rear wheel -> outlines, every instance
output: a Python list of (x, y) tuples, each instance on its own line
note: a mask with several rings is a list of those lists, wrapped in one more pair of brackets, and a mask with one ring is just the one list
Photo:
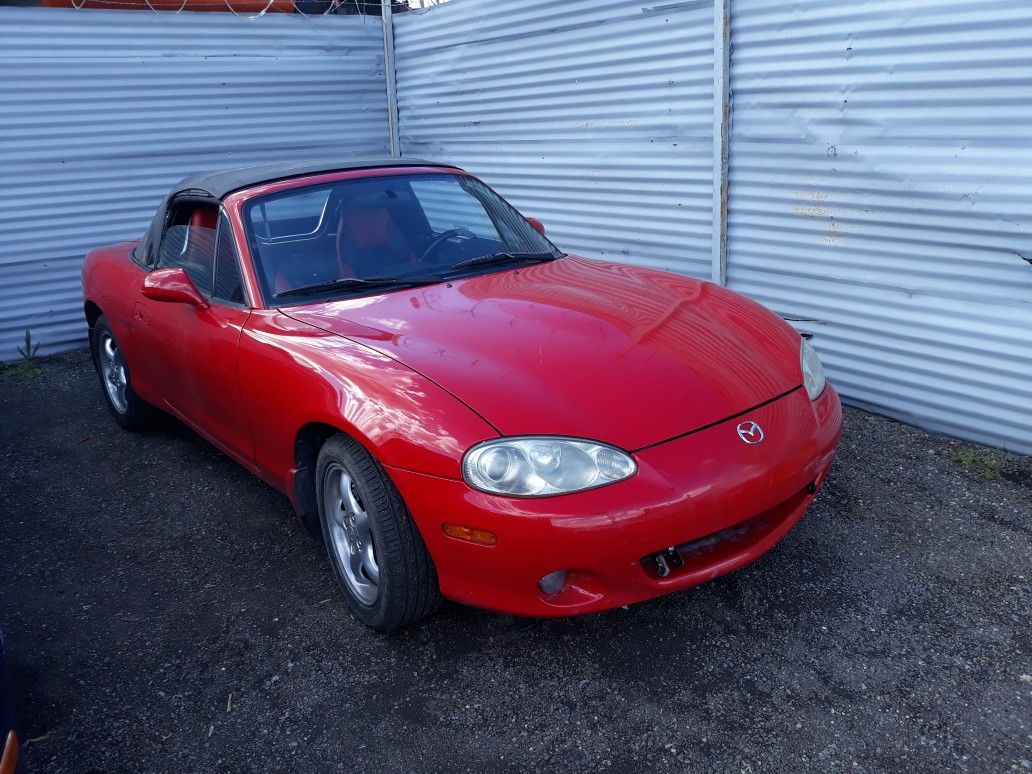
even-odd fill
[(121, 349), (105, 317), (101, 315), (96, 321), (91, 332), (90, 340), (93, 357), (101, 382), (106, 404), (119, 425), (128, 430), (141, 430), (152, 426), (157, 411), (149, 404), (138, 397), (132, 387), (129, 368)]
[(384, 470), (360, 444), (343, 434), (327, 439), (319, 453), (316, 471), (318, 502), (323, 535), (332, 566), (352, 611), (366, 625), (385, 631), (395, 629), (425, 617), (436, 610), (441, 600), (434, 566), (418, 531), (398, 492)]

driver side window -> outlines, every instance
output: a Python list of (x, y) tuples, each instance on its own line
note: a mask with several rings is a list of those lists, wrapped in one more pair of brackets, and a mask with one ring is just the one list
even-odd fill
[(172, 217), (162, 238), (158, 258), (157, 267), (178, 267), (183, 268), (200, 293), (206, 297), (211, 297), (213, 289), (218, 208), (214, 205), (194, 202), (184, 202), (174, 206)]
[(219, 216), (215, 257), (214, 286), (212, 295), (213, 299), (227, 302), (236, 305), (243, 305), (245, 302), (239, 265), (239, 259), (230, 222), (224, 213)]

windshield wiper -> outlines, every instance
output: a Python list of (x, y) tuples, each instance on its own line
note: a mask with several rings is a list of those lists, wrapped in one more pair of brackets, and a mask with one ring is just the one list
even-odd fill
[[(372, 277), (348, 277), (296, 287), (275, 294), (276, 299), (317, 294), (321, 293), (355, 288), (364, 289), (412, 287), (437, 283), (443, 280), (442, 276), (421, 276), (415, 277), (393, 276)], [(465, 260), (450, 266), (449, 271), (477, 266), (483, 266), (530, 260), (554, 260), (557, 256), (547, 253), (521, 253), (499, 252)]]
[(292, 288), (275, 294), (276, 298), (311, 295), (331, 291), (358, 288), (364, 289), (412, 287), (429, 284), (440, 281), (438, 277), (414, 277), (410, 278), (400, 277), (347, 277)]
[(452, 270), (476, 266), (483, 266), (506, 263), (514, 261), (531, 260), (553, 260), (557, 257), (549, 253), (526, 253), (499, 252), (491, 254), (484, 255), (461, 261), (450, 266)]

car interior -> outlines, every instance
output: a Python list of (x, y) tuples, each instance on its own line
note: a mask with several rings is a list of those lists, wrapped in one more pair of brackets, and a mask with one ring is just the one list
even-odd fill
[[(269, 287), (276, 293), (307, 284), (346, 277), (367, 276), (406, 267), (415, 263), (422, 253), (421, 247), (428, 234), (428, 226), (417, 217), (419, 209), (415, 200), (394, 190), (376, 190), (377, 186), (344, 186), (322, 192), (324, 200), (316, 218), (306, 215), (275, 218), (274, 201), (256, 207), (252, 214), (255, 235)], [(297, 206), (289, 197), (283, 200), (284, 207)]]
[[(492, 217), (479, 199), (471, 194), (451, 176), (387, 177), (345, 181), (302, 189), (291, 189), (251, 201), (245, 208), (251, 250), (265, 294), (271, 298), (294, 289), (347, 278), (403, 277), (429, 273), (462, 260), (504, 251), (506, 243), (523, 244), (510, 214)], [(171, 204), (171, 215), (160, 244), (158, 266), (182, 266), (202, 295), (243, 303), (243, 296), (233, 239), (228, 228), (219, 229), (220, 208), (212, 202), (183, 196)]]
[(231, 233), (226, 229), (218, 230), (219, 212), (217, 205), (207, 202), (199, 202), (187, 199), (174, 203), (169, 224), (163, 236), (159, 252), (158, 267), (176, 266), (184, 269), (200, 293), (206, 297), (213, 297), (240, 305), (244, 300), (237, 256)]
[[(267, 290), (274, 295), (305, 285), (350, 277), (396, 276), (418, 271), (420, 265), (432, 265), (500, 249), (498, 230), (482, 206), (452, 183), (454, 193), (438, 183), (435, 199), (431, 182), (420, 182), (429, 192), (415, 193), (412, 182), (396, 176), (354, 181), (304, 192), (288, 191), (281, 197), (268, 197), (250, 207), (247, 214), (251, 225), (252, 251), (257, 256)], [(446, 245), (438, 244), (448, 232), (461, 232), (461, 237)]]
[(160, 245), (158, 267), (178, 266), (184, 269), (202, 295), (209, 296), (213, 290), (216, 232), (218, 209), (215, 205), (185, 201), (174, 204), (171, 218)]

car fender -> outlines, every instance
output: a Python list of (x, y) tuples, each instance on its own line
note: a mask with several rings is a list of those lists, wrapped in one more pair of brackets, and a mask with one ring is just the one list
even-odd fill
[(429, 379), (393, 359), (362, 344), (293, 319), (275, 310), (255, 310), (245, 326), (239, 348), (239, 375), (242, 395), (255, 440), (255, 459), (265, 478), (291, 495), (296, 467), (296, 443), (301, 429), (316, 424), (337, 428), (356, 439), (383, 465), (451, 478), (461, 478), (461, 457), (471, 445), (498, 435), (494, 428), (471, 409)]

